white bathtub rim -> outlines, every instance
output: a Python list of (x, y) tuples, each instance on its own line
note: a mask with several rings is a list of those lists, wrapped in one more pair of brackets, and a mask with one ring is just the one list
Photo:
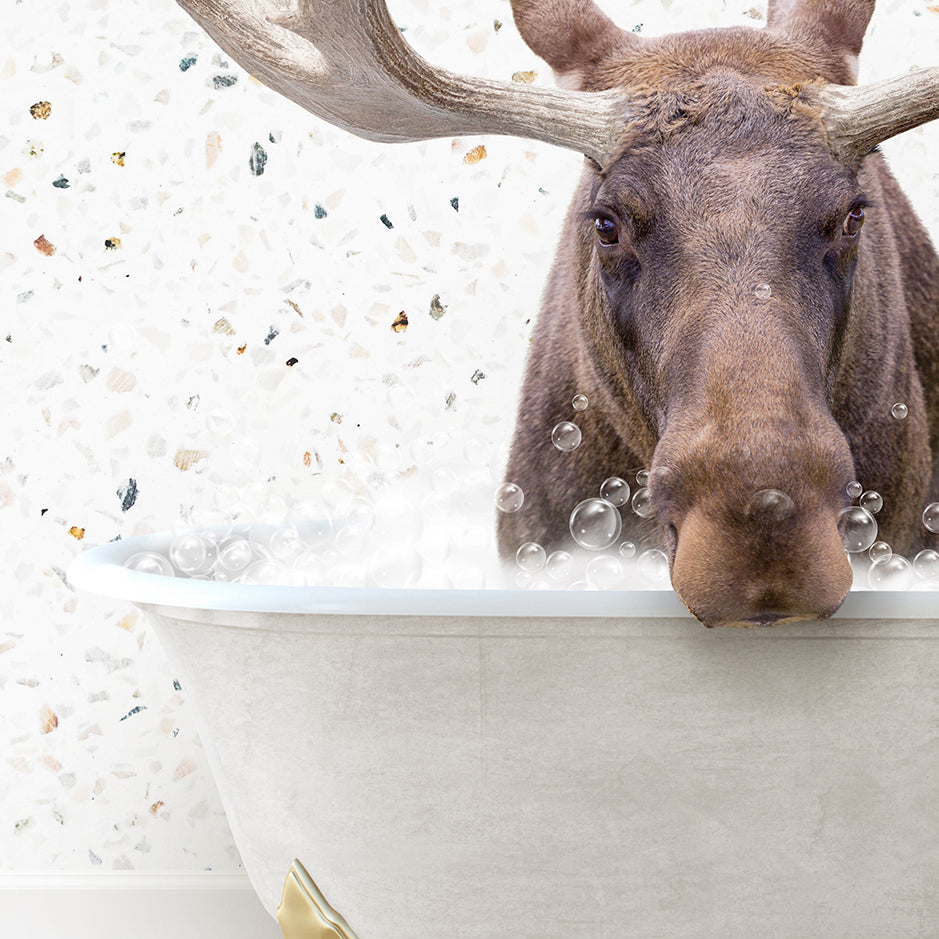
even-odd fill
[[(73, 561), (67, 570), (67, 582), (80, 591), (141, 605), (255, 613), (401, 616), (535, 617), (588, 618), (692, 618), (671, 588), (621, 591), (406, 589), (270, 586), (221, 583), (142, 573), (122, 566), (126, 559), (138, 551), (165, 550), (171, 534), (159, 533), (114, 541), (86, 550)], [(852, 590), (833, 619), (939, 619), (939, 591), (882, 591)]]

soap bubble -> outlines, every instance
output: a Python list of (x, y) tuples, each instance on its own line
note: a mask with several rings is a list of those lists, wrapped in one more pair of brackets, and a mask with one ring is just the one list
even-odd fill
[(619, 511), (608, 501), (596, 497), (580, 502), (572, 511), (569, 521), (570, 533), (579, 546), (592, 550), (602, 550), (611, 546), (618, 538), (622, 529), (622, 521)]
[(420, 578), (423, 567), (421, 556), (414, 547), (406, 545), (399, 548), (387, 548), (375, 552), (370, 559), (369, 573), (374, 584), (381, 588), (404, 588), (413, 587)]
[(277, 528), (272, 533), (268, 541), (268, 549), (272, 558), (284, 564), (293, 563), (305, 549), (305, 545), (296, 527), (288, 524)]
[(156, 552), (145, 551), (136, 553), (125, 561), (124, 566), (129, 569), (137, 572), (171, 577), (175, 576), (173, 566), (167, 558)]
[(172, 541), (169, 548), (169, 559), (175, 568), (184, 574), (191, 575), (206, 573), (213, 567), (216, 559), (216, 549), (214, 544), (194, 530), (177, 536)]
[(878, 529), (876, 520), (867, 510), (858, 506), (852, 506), (842, 510), (838, 517), (838, 527), (845, 550), (852, 554), (868, 550), (876, 539)]
[(925, 527), (930, 531), (935, 533), (939, 533), (939, 502), (935, 502), (927, 505), (922, 514), (922, 520)]
[(641, 470), (636, 473), (636, 482), (640, 487), (644, 487), (648, 485), (649, 478), (650, 474), (648, 470)]
[(883, 505), (883, 500), (881, 495), (877, 491), (870, 490), (863, 493), (858, 500), (858, 505), (873, 514), (875, 514), (880, 511)]
[(524, 570), (521, 570), (516, 573), (515, 580), (516, 587), (523, 590), (531, 588), (535, 580), (534, 575)]
[(890, 557), (882, 558), (872, 564), (868, 572), (868, 583), (871, 588), (877, 590), (906, 590), (911, 586), (914, 580), (914, 569), (907, 559), (899, 555), (891, 554)]
[(620, 507), (628, 502), (630, 494), (630, 488), (628, 483), (623, 479), (619, 477), (609, 477), (601, 484), (599, 492), (601, 497), (615, 506)]
[(769, 299), (772, 294), (772, 289), (770, 285), (766, 283), (761, 283), (756, 286), (754, 293), (756, 297), (762, 300)]
[(939, 582), (939, 552), (931, 549), (924, 549), (915, 556), (912, 563), (914, 571), (919, 578), (926, 581)]
[(890, 545), (882, 541), (876, 541), (869, 549), (868, 554), (872, 561), (876, 561), (890, 556), (892, 552)]
[(545, 569), (547, 574), (550, 579), (559, 583), (565, 582), (570, 580), (576, 575), (576, 563), (572, 555), (568, 552), (562, 550), (558, 550), (551, 553), (546, 560)]
[(326, 582), (326, 567), (321, 556), (312, 551), (306, 550), (296, 557), (293, 563), (293, 570), (302, 576), (304, 583), (308, 586), (317, 586)]
[(578, 394), (573, 397), (572, 404), (573, 408), (578, 411), (583, 411), (588, 407), (588, 397), (582, 394)]
[(253, 561), (254, 553), (250, 543), (243, 537), (233, 535), (219, 543), (217, 561), (217, 570), (232, 575), (236, 575), (245, 569)]
[(855, 480), (848, 483), (845, 490), (850, 499), (854, 499), (860, 496), (864, 492), (863, 487), (860, 482)]
[(270, 560), (261, 559), (255, 561), (246, 568), (242, 574), (235, 578), (234, 582), (249, 585), (270, 585), (277, 584), (281, 573), (281, 568)]
[(364, 565), (348, 562), (344, 562), (331, 567), (331, 586), (350, 589), (362, 588), (366, 586), (368, 578), (368, 572)]
[(620, 544), (618, 551), (621, 557), (626, 560), (634, 558), (637, 552), (637, 548), (635, 544), (629, 541), (625, 541)]
[(346, 524), (336, 534), (334, 542), (337, 551), (345, 558), (357, 558), (363, 553), (367, 545), (367, 534), (360, 526), (352, 524)]
[(513, 513), (518, 511), (522, 507), (524, 500), (524, 492), (517, 484), (510, 482), (505, 482), (497, 488), (495, 495), (495, 502), (497, 509), (505, 513)]
[(649, 495), (648, 488), (639, 488), (633, 495), (631, 504), (634, 512), (641, 517), (651, 517), (656, 514)]
[(908, 407), (905, 403), (897, 402), (891, 407), (891, 416), (899, 420), (905, 419), (908, 415)]
[(749, 516), (757, 515), (772, 522), (783, 522), (795, 513), (795, 506), (793, 500), (786, 494), (776, 489), (765, 489), (757, 492), (751, 497), (745, 508), (745, 514)]
[(516, 556), (516, 563), (521, 570), (528, 572), (536, 572), (545, 566), (547, 558), (546, 550), (539, 544), (535, 542), (526, 542), (517, 549)]
[(603, 554), (592, 558), (586, 565), (585, 575), (589, 585), (597, 589), (604, 590), (615, 589), (622, 586), (623, 568), (619, 559), (611, 555)]
[(580, 428), (571, 422), (567, 421), (562, 421), (553, 428), (551, 438), (554, 445), (559, 451), (568, 452), (575, 450), (580, 445), (582, 438), (582, 434)]
[(349, 506), (346, 512), (346, 517), (349, 522), (357, 525), (361, 528), (367, 531), (373, 528), (376, 518), (376, 512), (374, 507), (370, 501), (361, 497), (356, 497)]
[(669, 580), (669, 567), (667, 555), (661, 549), (650, 549), (643, 552), (638, 559), (637, 568), (644, 577), (653, 582), (664, 583)]

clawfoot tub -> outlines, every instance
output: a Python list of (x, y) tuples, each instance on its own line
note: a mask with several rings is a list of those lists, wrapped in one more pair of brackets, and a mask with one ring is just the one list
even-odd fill
[(67, 575), (76, 588), (130, 601), (145, 611), (197, 712), (201, 735), (239, 849), (260, 899), (292, 939), (522, 939), (801, 936), (935, 936), (939, 923), (939, 600), (935, 592), (852, 593), (835, 619), (750, 630), (706, 630), (688, 615), (671, 591), (578, 592), (351, 590), (227, 585), (138, 573), (121, 565), (136, 550), (166, 548), (169, 535), (109, 543), (79, 556)]

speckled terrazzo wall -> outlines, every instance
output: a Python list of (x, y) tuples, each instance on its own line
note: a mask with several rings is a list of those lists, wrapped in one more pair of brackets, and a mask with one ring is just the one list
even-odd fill
[[(264, 89), (227, 60), (171, 2), (83, 0), (44, 7), (7, 0), (0, 58), (0, 583), (0, 868), (232, 869), (240, 863), (178, 682), (141, 616), (125, 606), (74, 594), (63, 577), (70, 560), (85, 546), (211, 516), (233, 504), (313, 497), (338, 478), (366, 488), (383, 474), (420, 473), (443, 453), (450, 465), (498, 465), (500, 446), (509, 432), (527, 335), (579, 158), (528, 142), (488, 137), (383, 148), (334, 131)], [(520, 71), (546, 83), (549, 71), (520, 43), (505, 0), (461, 4), (401, 0), (390, 5), (411, 42), (435, 63), (505, 79)], [(917, 0), (881, 0), (862, 63), (862, 81), (939, 61), (939, 6)], [(693, 26), (761, 22), (763, 4), (639, 0), (603, 4), (622, 24), (652, 33)], [(931, 230), (939, 233), (938, 129), (930, 126), (884, 147)]]

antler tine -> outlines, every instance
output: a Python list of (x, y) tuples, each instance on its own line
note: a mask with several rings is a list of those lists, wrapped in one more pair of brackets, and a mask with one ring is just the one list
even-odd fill
[(822, 117), (833, 150), (845, 163), (856, 164), (880, 142), (939, 117), (939, 67), (933, 67), (861, 86), (825, 86), (813, 96), (822, 109)]
[(512, 135), (535, 139), (576, 150), (606, 168), (618, 152), (618, 141), (628, 115), (629, 101), (619, 92), (581, 93), (461, 76), (430, 66), (403, 41), (382, 0), (299, 0), (299, 5), (287, 10), (275, 0), (179, 0), (180, 5), (198, 21), (222, 48), (259, 80), (318, 116), (357, 135), (380, 142), (407, 141), (482, 133)]

